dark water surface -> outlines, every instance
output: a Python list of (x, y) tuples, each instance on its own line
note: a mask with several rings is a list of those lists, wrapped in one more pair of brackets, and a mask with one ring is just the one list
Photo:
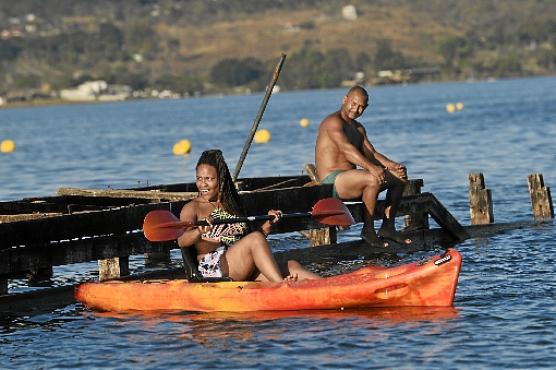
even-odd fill
[[(454, 309), (380, 310), (238, 314), (207, 314), (169, 313), (154, 315), (114, 315), (92, 312), (76, 305), (36, 315), (0, 319), (0, 369), (96, 368), (132, 369), (239, 368), (402, 368), (413, 369), (460, 368), (527, 369), (556, 368), (556, 319), (555, 227), (553, 221), (520, 228), (486, 239), (471, 239), (457, 246), (464, 258)], [(526, 176), (537, 171), (543, 174), (547, 187), (556, 184), (556, 78), (536, 78), (490, 82), (454, 83), (372, 88), (369, 109), (361, 119), (377, 149), (406, 164), (411, 178), (424, 178), (424, 190), (434, 193), (462, 224), (469, 224), (467, 177), (470, 172), (484, 172), (487, 188), (492, 190), (496, 222), (525, 221), (532, 219)], [(195, 161), (204, 149), (221, 147), (233, 170), (263, 96), (259, 95), (218, 98), (214, 97), (169, 101), (145, 101), (107, 104), (0, 110), (0, 141), (8, 137), (16, 142), (16, 152), (0, 156), (0, 201), (26, 197), (53, 195), (59, 187), (109, 188), (193, 181)], [(313, 161), (313, 147), (319, 120), (339, 106), (344, 89), (282, 93), (272, 96), (261, 125), (272, 133), (272, 140), (266, 145), (252, 145), (240, 176), (300, 175), (304, 164)], [(55, 285), (91, 278), (95, 263), (55, 268)], [(183, 137), (193, 142), (192, 155), (181, 157), (172, 156), (172, 145)], [(303, 238), (274, 236), (272, 244), (277, 249), (305, 246)], [(446, 113), (446, 103), (464, 102), (465, 108), (453, 114)], [(340, 240), (354, 239), (360, 231), (355, 228), (340, 234)], [(27, 289), (22, 281), (10, 281), (10, 290), (15, 292)], [(424, 254), (402, 256), (402, 263), (421, 258)], [(298, 123), (301, 118), (308, 118), (312, 125), (302, 129)], [(142, 261), (132, 260), (133, 271), (141, 271)], [(344, 261), (354, 265), (365, 261)]]

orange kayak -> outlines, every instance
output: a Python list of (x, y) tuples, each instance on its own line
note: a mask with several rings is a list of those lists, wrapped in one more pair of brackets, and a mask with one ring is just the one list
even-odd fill
[(104, 311), (146, 311), (169, 310), (211, 312), (217, 311), (234, 312), (331, 309), (385, 307), (451, 307), (453, 303), (462, 260), (460, 253), (450, 248), (445, 254), (435, 256), (424, 262), (416, 262), (395, 267), (365, 267), (350, 273), (320, 279), (278, 283), (237, 281), (209, 283), (189, 282), (183, 279), (142, 281), (111, 281), (99, 283), (83, 283), (76, 288), (75, 297), (87, 307)]

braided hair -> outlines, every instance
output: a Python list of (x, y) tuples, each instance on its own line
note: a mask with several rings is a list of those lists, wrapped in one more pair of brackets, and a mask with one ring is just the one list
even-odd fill
[(217, 173), (218, 187), (219, 194), (218, 196), (218, 200), (226, 211), (231, 214), (238, 216), (243, 216), (244, 212), (239, 195), (235, 187), (227, 165), (225, 161), (221, 150), (215, 149), (203, 151), (196, 166), (196, 168), (203, 164), (209, 165), (215, 168)]

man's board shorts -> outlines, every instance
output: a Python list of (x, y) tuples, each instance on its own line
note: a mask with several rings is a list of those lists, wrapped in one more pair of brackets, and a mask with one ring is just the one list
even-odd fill
[(198, 269), (203, 277), (223, 277), (223, 275), (220, 264), (221, 259), (227, 248), (226, 246), (221, 246), (213, 251), (203, 256), (199, 262)]
[(335, 184), (335, 180), (337, 176), (341, 173), (345, 172), (345, 170), (335, 170), (330, 173), (323, 179), (321, 180), (321, 184), (331, 184), (333, 185), (332, 190), (332, 196), (335, 198), (339, 198), (339, 197), (336, 191)]

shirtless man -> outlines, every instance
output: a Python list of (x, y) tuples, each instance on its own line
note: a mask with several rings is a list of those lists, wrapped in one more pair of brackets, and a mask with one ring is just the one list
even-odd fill
[[(360, 86), (353, 86), (344, 97), (341, 108), (324, 119), (320, 125), (315, 148), (315, 158), (317, 173), (323, 184), (333, 184), (333, 196), (347, 200), (361, 198), (365, 205), (364, 224), (361, 235), (368, 244), (375, 246), (388, 246), (390, 242), (405, 244), (411, 244), (411, 240), (405, 238), (395, 230), (395, 217), (407, 178), (407, 172), (405, 166), (391, 160), (376, 150), (367, 137), (365, 128), (356, 119), (362, 115), (368, 105), (368, 92)], [(386, 202), (382, 226), (377, 233), (374, 228), (374, 216), (377, 199), (380, 192), (387, 189)]]

